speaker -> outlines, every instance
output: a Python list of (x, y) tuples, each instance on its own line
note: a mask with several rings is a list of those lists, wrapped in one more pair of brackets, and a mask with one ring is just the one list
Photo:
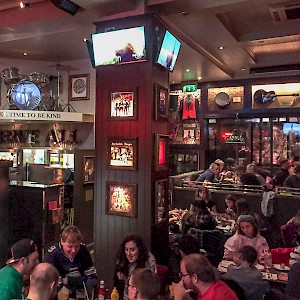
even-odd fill
[(178, 95), (171, 95), (173, 94), (169, 95), (169, 107), (170, 111), (176, 111), (178, 107)]
[(91, 62), (93, 68), (95, 68), (95, 61), (94, 54), (93, 45), (92, 41), (86, 40), (86, 44), (88, 51)]
[(80, 7), (80, 6), (76, 4), (71, 1), (67, 0), (50, 0), (52, 4), (53, 4), (57, 7), (72, 15), (75, 15)]

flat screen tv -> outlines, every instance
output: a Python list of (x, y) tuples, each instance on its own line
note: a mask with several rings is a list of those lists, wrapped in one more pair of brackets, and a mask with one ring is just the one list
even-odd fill
[(94, 55), (95, 66), (118, 64), (130, 63), (146, 61), (145, 31), (144, 26), (118, 30), (92, 34), (93, 47)]
[(86, 39), (86, 44), (88, 51), (91, 63), (91, 65), (95, 68), (94, 52), (93, 47), (93, 43), (91, 41), (87, 40)]
[(296, 123), (283, 123), (283, 130), (284, 134), (286, 134), (287, 135), (293, 131), (297, 136), (300, 135), (300, 124)]
[(177, 59), (179, 52), (181, 44), (181, 42), (167, 30), (166, 30), (162, 44), (161, 48), (160, 49), (157, 61), (157, 63), (161, 65), (170, 71), (173, 71), (175, 63)]

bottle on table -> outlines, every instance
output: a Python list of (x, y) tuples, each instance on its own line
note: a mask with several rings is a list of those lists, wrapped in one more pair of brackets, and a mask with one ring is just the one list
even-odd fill
[(111, 296), (111, 300), (119, 300), (119, 295), (118, 291), (116, 287), (114, 287), (114, 289), (112, 291)]
[(105, 300), (106, 298), (106, 293), (105, 284), (104, 280), (101, 280), (100, 283), (100, 285), (98, 293), (98, 300)]
[(265, 272), (270, 273), (270, 272), (272, 265), (272, 256), (270, 251), (267, 248), (262, 250), (263, 252), (263, 260)]

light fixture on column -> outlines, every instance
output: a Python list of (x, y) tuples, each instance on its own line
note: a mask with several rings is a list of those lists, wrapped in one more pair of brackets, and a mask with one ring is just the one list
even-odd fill
[(21, 9), (28, 7), (30, 7), (30, 0), (26, 0), (28, 1), (20, 1), (20, 5)]

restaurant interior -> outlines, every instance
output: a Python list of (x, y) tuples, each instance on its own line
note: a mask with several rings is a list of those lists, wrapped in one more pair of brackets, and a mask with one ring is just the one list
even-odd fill
[[(2, 225), (0, 262), (2, 267), (9, 254), (9, 247), (20, 238), (31, 237), (37, 241), (41, 258), (50, 246), (58, 240), (63, 227), (69, 224), (78, 226), (91, 253), (99, 276), (111, 290), (119, 243), (130, 233), (140, 234), (160, 266), (167, 266), (170, 246), (181, 233), (172, 230), (171, 222), (178, 226), (194, 199), (199, 187), (207, 186), (217, 211), (212, 213), (218, 223), (216, 228), (228, 238), (234, 234), (232, 222), (226, 215), (225, 198), (230, 194), (236, 199), (244, 199), (263, 222), (261, 233), (272, 249), (293, 248), (284, 239), (281, 228), (295, 216), (300, 207), (300, 195), (298, 189), (273, 185), (272, 180), (280, 169), (282, 160), (287, 159), (294, 163), (296, 156), (300, 157), (300, 55), (300, 2), (276, 0), (184, 0), (123, 0), (69, 1), (69, 7), (64, 6), (65, 1), (39, 0), (24, 1), (24, 7), (20, 8), (19, 1), (0, 0), (0, 166), (7, 171), (10, 181), (9, 192), (0, 205)], [(222, 160), (229, 167), (228, 158), (232, 159), (235, 165), (254, 165), (264, 172), (265, 184), (240, 186), (234, 177), (216, 182), (198, 182), (196, 178), (217, 160)], [(265, 279), (284, 292), (288, 265), (282, 268), (280, 258), (272, 262), (280, 267), (271, 269), (275, 277)], [(201, 233), (191, 231), (205, 250)]]

